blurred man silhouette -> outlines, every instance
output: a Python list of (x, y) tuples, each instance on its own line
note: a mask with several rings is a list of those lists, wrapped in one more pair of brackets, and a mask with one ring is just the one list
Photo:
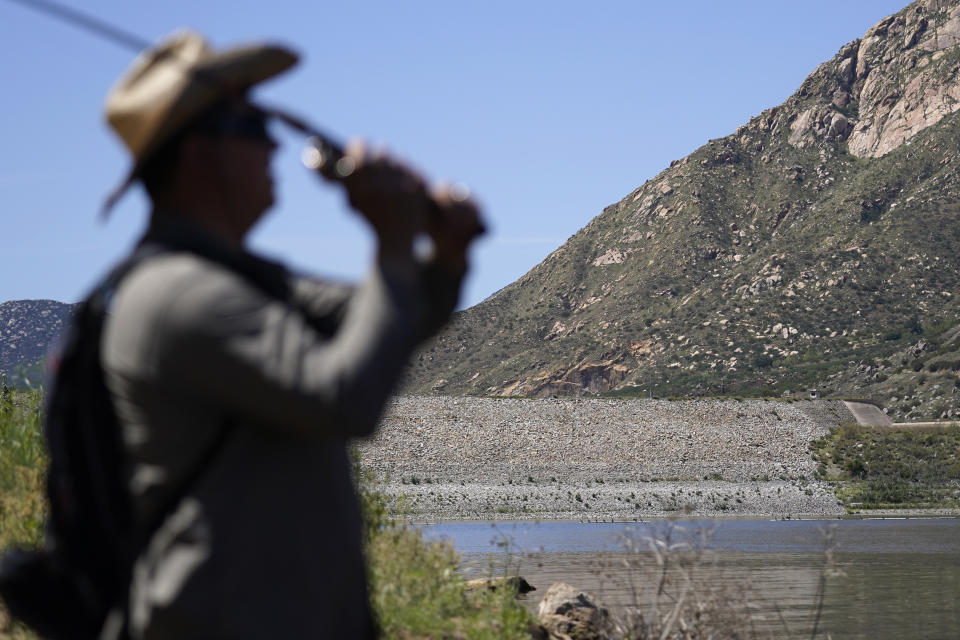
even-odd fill
[[(444, 190), (427, 191), (423, 179), (400, 162), (355, 145), (345, 152), (354, 171), (342, 180), (351, 205), (369, 225), (378, 246), (368, 277), (355, 288), (298, 276), (245, 250), (245, 237), (275, 201), (269, 163), (277, 145), (268, 132), (269, 113), (248, 99), (251, 87), (292, 67), (297, 55), (282, 47), (258, 45), (215, 51), (197, 34), (181, 31), (140, 56), (107, 97), (107, 118), (134, 158), (130, 181), (140, 180), (153, 202), (149, 225), (139, 245), (155, 250), (124, 277), (112, 297), (100, 349), (105, 378), (121, 427), (135, 514), (146, 540), (136, 560), (130, 592), (128, 627), (135, 638), (368, 638), (375, 635), (367, 600), (361, 544), (361, 522), (346, 449), (348, 439), (370, 435), (409, 355), (420, 342), (438, 329), (453, 310), (466, 264), (466, 252), (480, 225), (476, 207)], [(417, 260), (412, 249), (416, 235), (429, 233), (435, 250), (431, 259)]]

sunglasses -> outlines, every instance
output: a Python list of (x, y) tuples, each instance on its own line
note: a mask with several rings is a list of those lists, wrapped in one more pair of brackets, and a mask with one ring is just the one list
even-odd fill
[(221, 113), (213, 114), (199, 122), (198, 130), (205, 134), (220, 137), (237, 137), (259, 141), (273, 141), (268, 130), (268, 119), (265, 114), (254, 112), (240, 114)]

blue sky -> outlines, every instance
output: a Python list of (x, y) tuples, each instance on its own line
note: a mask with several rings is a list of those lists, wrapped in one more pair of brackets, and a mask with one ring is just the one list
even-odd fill
[[(905, 6), (904, 0), (750, 0), (666, 2), (548, 2), (366, 1), (338, 2), (214, 0), (76, 0), (71, 4), (153, 41), (180, 26), (196, 27), (218, 46), (253, 40), (278, 40), (302, 52), (302, 65), (258, 91), (261, 101), (283, 105), (341, 137), (361, 136), (386, 145), (434, 178), (467, 182), (484, 206), (492, 232), (477, 246), (462, 305), (473, 305), (524, 274), (602, 210), (708, 140), (728, 135), (752, 116), (785, 100), (812, 70), (881, 19)], [(139, 191), (127, 195), (105, 226), (96, 219), (103, 198), (127, 170), (126, 154), (101, 119), (103, 97), (134, 55), (6, 0), (0, 0), (0, 53), (3, 59), (2, 125), (4, 153), (0, 154), (0, 301), (35, 298), (77, 301), (99, 274), (128, 250), (146, 220), (147, 204)], [(284, 134), (275, 165), (279, 203), (253, 234), (251, 245), (302, 270), (344, 278), (360, 278), (370, 260), (370, 238), (335, 188), (321, 184), (298, 163), (303, 140)]]

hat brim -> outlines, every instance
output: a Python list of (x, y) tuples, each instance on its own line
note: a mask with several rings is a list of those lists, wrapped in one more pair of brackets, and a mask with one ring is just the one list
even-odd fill
[(157, 126), (150, 142), (138, 153), (137, 164), (142, 164), (154, 152), (192, 120), (216, 103), (227, 97), (242, 98), (249, 89), (284, 72), (296, 64), (298, 58), (293, 52), (281, 47), (260, 45), (229, 49), (215, 54), (194, 68), (185, 70), (195, 81), (179, 95), (166, 111), (166, 117)]
[[(260, 44), (234, 47), (217, 52), (212, 52), (199, 62), (179, 61), (174, 56), (175, 52), (155, 54), (154, 62), (164, 62), (175, 72), (180, 64), (186, 81), (174, 100), (162, 111), (163, 115), (152, 123), (149, 140), (133, 152), (134, 162), (122, 183), (109, 194), (101, 213), (102, 218), (138, 178), (144, 167), (156, 151), (204, 111), (223, 99), (231, 96), (245, 100), (245, 94), (253, 87), (286, 71), (295, 65), (299, 58), (295, 52), (280, 46)], [(137, 81), (136, 73), (127, 81)]]

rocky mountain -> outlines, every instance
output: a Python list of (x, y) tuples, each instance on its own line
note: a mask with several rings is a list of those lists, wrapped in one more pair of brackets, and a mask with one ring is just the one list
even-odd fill
[(0, 372), (6, 373), (14, 381), (29, 370), (36, 369), (36, 364), (43, 361), (48, 350), (54, 343), (68, 320), (75, 305), (48, 300), (23, 300), (0, 303)]
[[(422, 393), (540, 396), (594, 394), (692, 395), (808, 393), (811, 388), (877, 400), (897, 418), (957, 415), (960, 399), (954, 392), (960, 358), (954, 358), (960, 277), (960, 177), (957, 158), (960, 123), (960, 0), (919, 0), (877, 24), (812, 72), (786, 103), (763, 112), (723, 139), (712, 140), (606, 209), (526, 275), (482, 303), (457, 315), (450, 327), (415, 359), (405, 388)], [(943, 362), (932, 371), (933, 353)]]

